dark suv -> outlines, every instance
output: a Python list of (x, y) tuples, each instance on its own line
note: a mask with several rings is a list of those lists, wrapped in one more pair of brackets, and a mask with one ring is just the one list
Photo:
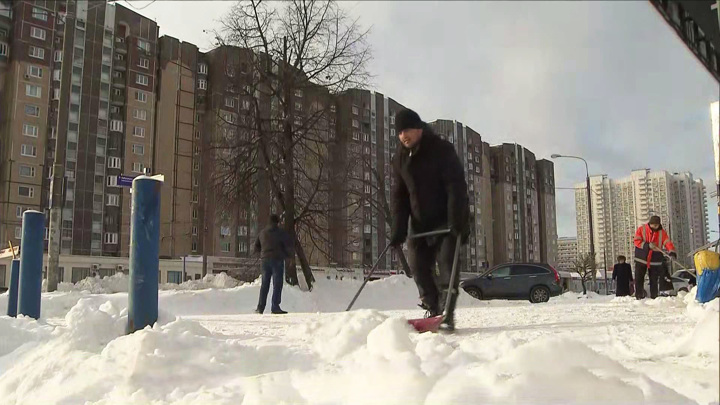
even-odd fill
[(503, 299), (515, 300), (528, 299), (533, 303), (547, 302), (550, 297), (556, 296), (562, 293), (559, 274), (551, 265), (539, 263), (511, 263), (496, 266), (481, 276), (463, 280), (460, 285), (468, 294), (480, 300)]

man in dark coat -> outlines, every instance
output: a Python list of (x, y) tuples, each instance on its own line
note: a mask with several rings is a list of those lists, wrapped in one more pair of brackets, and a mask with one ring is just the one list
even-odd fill
[(269, 291), (271, 278), (272, 278), (273, 290), (271, 310), (272, 314), (287, 314), (280, 307), (284, 273), (284, 261), (291, 256), (293, 249), (293, 245), (288, 233), (279, 227), (279, 217), (273, 213), (270, 218), (270, 224), (260, 232), (255, 243), (255, 251), (261, 254), (263, 260), (262, 265), (262, 281), (259, 298), (258, 306), (255, 312), (259, 314), (263, 314), (265, 307)]
[[(414, 234), (450, 228), (452, 233), (429, 238), (413, 239), (408, 242), (411, 269), (419, 292), (422, 307), (427, 310), (430, 317), (441, 314), (449, 288), (457, 236), (461, 236), (461, 243), (465, 245), (470, 231), (468, 193), (464, 170), (453, 145), (437, 136), (425, 122), (413, 110), (401, 110), (396, 116), (395, 123), (400, 145), (392, 161), (395, 176), (392, 193), (393, 224), (390, 245), (397, 248), (407, 239), (409, 222)], [(440, 329), (454, 331), (454, 311), (458, 293), (459, 279), (457, 275), (452, 291), (450, 305), (447, 309)], [(439, 278), (435, 279), (435, 261), (439, 263)]]
[(626, 263), (626, 257), (621, 255), (622, 256), (618, 256), (618, 263), (614, 265), (612, 278), (616, 283), (616, 296), (627, 296), (631, 295), (630, 286), (633, 281), (632, 270), (630, 264)]

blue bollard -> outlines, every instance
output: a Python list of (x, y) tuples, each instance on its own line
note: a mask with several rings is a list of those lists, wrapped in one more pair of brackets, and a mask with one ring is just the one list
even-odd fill
[(8, 317), (17, 317), (18, 297), (18, 287), (19, 279), (20, 259), (13, 259), (11, 266), (10, 280), (10, 284), (8, 292), (9, 294), (7, 312)]
[(45, 218), (44, 213), (30, 210), (24, 212), (22, 224), (22, 236), (20, 248), (20, 265), (18, 291), (18, 302), (17, 311), (18, 315), (23, 315), (38, 319), (40, 318), (41, 306), (42, 279), (44, 240)]
[(129, 270), (130, 278), (127, 333), (132, 333), (136, 331), (155, 324), (158, 317), (159, 262), (160, 204), (160, 189), (162, 181), (144, 176), (139, 176), (132, 181), (132, 195)]

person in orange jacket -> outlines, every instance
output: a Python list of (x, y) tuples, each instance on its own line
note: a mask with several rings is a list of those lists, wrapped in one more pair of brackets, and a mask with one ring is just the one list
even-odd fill
[(634, 240), (635, 250), (635, 295), (637, 299), (645, 298), (644, 287), (645, 273), (649, 274), (650, 296), (654, 300), (658, 295), (658, 288), (659, 278), (662, 274), (663, 255), (662, 250), (668, 251), (671, 257), (676, 258), (675, 248), (667, 233), (662, 227), (660, 217), (656, 216), (652, 216), (648, 224), (643, 225), (638, 228), (635, 234)]

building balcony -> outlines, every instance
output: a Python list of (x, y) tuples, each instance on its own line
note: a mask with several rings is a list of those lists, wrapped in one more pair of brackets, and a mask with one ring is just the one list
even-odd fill
[(115, 46), (114, 48), (115, 52), (122, 54), (127, 54), (127, 46), (124, 39), (117, 37), (115, 41)]
[(126, 101), (124, 95), (119, 95), (113, 94), (110, 100), (112, 105), (120, 105), (120, 106), (124, 105)]
[(112, 85), (113, 87), (120, 88), (124, 89), (126, 86), (124, 79), (125, 78), (113, 78)]
[(113, 68), (117, 71), (125, 72), (127, 68), (126, 69), (125, 61), (123, 60), (119, 60), (115, 59), (113, 62)]

